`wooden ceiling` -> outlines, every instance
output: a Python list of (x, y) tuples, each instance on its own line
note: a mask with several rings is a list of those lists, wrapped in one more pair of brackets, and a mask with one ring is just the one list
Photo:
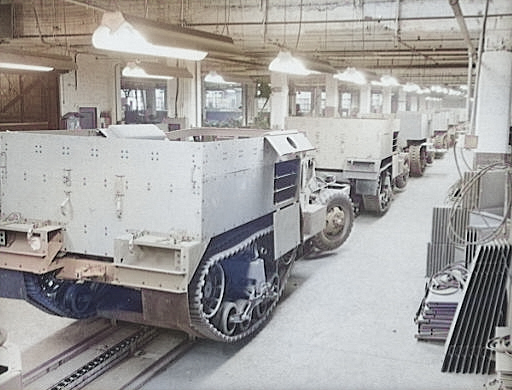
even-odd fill
[[(106, 54), (95, 51), (91, 44), (91, 35), (100, 22), (104, 11), (119, 10), (125, 14), (231, 37), (241, 54), (210, 53), (202, 63), (203, 72), (212, 69), (231, 77), (260, 78), (268, 77), (268, 65), (282, 47), (329, 68), (342, 71), (348, 66), (365, 69), (378, 75), (390, 74), (405, 82), (409, 81), (424, 85), (442, 84), (450, 86), (467, 84), (469, 68), (473, 75), (478, 59), (480, 43), (490, 42), (489, 37), (504, 37), (501, 42), (490, 44), (506, 46), (510, 50), (512, 23), (512, 0), (389, 0), (166, 0), (114, 0), (110, 1), (88, 0), (22, 0), (0, 1), (3, 7), (12, 5), (12, 30), (9, 34), (4, 17), (0, 19), (0, 49), (22, 49), (33, 53), (66, 55), (72, 57), (78, 53)], [(459, 7), (460, 16), (457, 20), (453, 4)]]

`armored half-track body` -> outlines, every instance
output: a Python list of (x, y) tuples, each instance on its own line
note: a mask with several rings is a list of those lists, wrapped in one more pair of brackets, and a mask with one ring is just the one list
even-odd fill
[(351, 191), (350, 196), (357, 209), (370, 211), (380, 215), (386, 213), (392, 202), (394, 189), (402, 189), (406, 186), (409, 170), (405, 155), (398, 150), (396, 140), (400, 124), (398, 120), (390, 118), (327, 118), (305, 117), (286, 117), (286, 125), (287, 129), (299, 129), (304, 132), (315, 147), (316, 166), (319, 175), (333, 175), (338, 182), (350, 182)]
[(153, 125), (118, 125), (102, 130), (7, 132), (0, 134), (1, 223), (0, 228), (0, 296), (23, 299), (52, 314), (74, 318), (98, 316), (182, 330), (192, 335), (227, 342), (240, 340), (256, 332), (267, 320), (283, 291), (294, 260), (308, 249), (331, 250), (341, 245), (350, 233), (354, 216), (347, 186), (322, 183), (315, 175), (314, 162), (307, 156), (312, 146), (302, 133), (295, 131), (266, 132), (243, 129), (192, 129), (163, 133)]

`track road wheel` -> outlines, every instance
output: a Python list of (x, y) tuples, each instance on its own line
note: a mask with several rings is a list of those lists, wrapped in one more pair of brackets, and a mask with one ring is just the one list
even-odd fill
[(395, 178), (395, 186), (398, 190), (402, 190), (406, 187), (407, 183), (408, 177), (406, 174), (401, 174)]
[(225, 285), (225, 277), (224, 272), (220, 263), (215, 263), (204, 277), (203, 281), (202, 296), (203, 311), (206, 318), (211, 318), (217, 313), (222, 303), (224, 295)]
[(433, 152), (426, 152), (425, 155), (426, 155), (425, 160), (426, 166), (427, 164), (429, 165), (433, 164), (434, 160), (435, 157)]
[(231, 302), (225, 302), (221, 305), (220, 312), (220, 317), (219, 322), (222, 332), (226, 335), (230, 336), (234, 334), (237, 325), (235, 321), (231, 318), (237, 314), (237, 308), (235, 303)]
[(321, 251), (328, 251), (336, 249), (343, 244), (350, 234), (353, 225), (354, 217), (354, 212), (352, 203), (349, 197), (339, 191), (334, 192), (329, 192), (326, 198), (322, 199), (322, 203), (326, 205), (327, 210), (326, 217), (325, 229), (312, 238), (312, 243), (314, 247)]

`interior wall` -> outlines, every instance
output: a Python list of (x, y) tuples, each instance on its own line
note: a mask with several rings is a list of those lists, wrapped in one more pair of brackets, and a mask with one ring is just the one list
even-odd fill
[[(76, 59), (77, 65), (77, 70), (62, 75), (61, 80), (61, 113), (64, 115), (69, 112), (79, 112), (79, 107), (95, 107), (98, 116), (105, 112), (110, 113), (111, 118), (115, 123), (117, 110), (117, 100), (116, 73), (119, 68), (115, 61), (86, 54), (79, 54)], [(100, 118), (97, 118), (97, 122), (100, 123)]]

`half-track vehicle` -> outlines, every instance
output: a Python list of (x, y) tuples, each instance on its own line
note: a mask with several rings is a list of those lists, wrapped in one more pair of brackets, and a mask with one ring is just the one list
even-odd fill
[(400, 111), (396, 114), (400, 121), (399, 144), (402, 150), (406, 151), (408, 155), (410, 170), (410, 176), (415, 177), (423, 176), (425, 170), (428, 164), (432, 164), (434, 157), (434, 147), (432, 141), (431, 116), (429, 113), (418, 111)]
[(457, 129), (464, 126), (466, 113), (466, 109), (460, 109), (454, 108), (450, 109), (440, 110), (432, 113), (431, 128), (432, 126), (432, 141), (435, 153), (433, 157), (439, 158), (450, 148), (454, 146), (457, 136)]
[(181, 330), (193, 336), (228, 342), (241, 340), (257, 332), (268, 320), (284, 289), (294, 261), (309, 250), (333, 250), (340, 246), (350, 234), (354, 217), (348, 186), (322, 182), (315, 175), (314, 162), (308, 154), (313, 148), (304, 134), (296, 131), (265, 132), (261, 130), (202, 128), (163, 132), (153, 125), (116, 125), (105, 129), (92, 130), (9, 132), (0, 133), (0, 296), (25, 300), (52, 314), (78, 319), (97, 316)]
[(313, 117), (287, 117), (286, 122), (287, 129), (299, 129), (304, 132), (315, 147), (316, 170), (319, 176), (334, 178), (337, 183), (350, 183), (350, 196), (358, 212), (364, 210), (380, 215), (385, 214), (392, 202), (394, 190), (401, 190), (405, 188), (409, 174), (409, 170), (407, 156), (398, 149), (397, 144), (399, 121), (391, 118), (335, 118)]

